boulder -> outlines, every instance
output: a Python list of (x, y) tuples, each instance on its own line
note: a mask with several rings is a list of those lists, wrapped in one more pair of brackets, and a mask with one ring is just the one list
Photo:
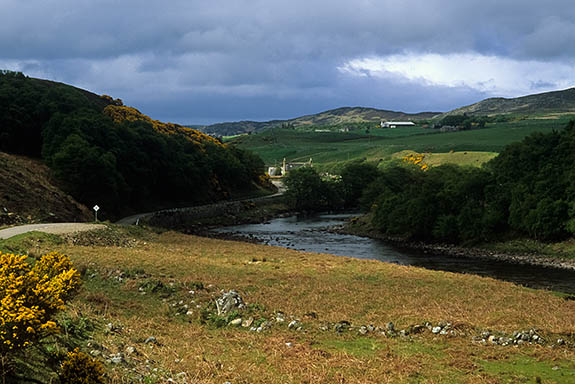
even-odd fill
[(245, 305), (239, 293), (234, 290), (232, 290), (223, 293), (221, 297), (216, 300), (217, 314), (220, 316), (225, 315), (235, 310), (239, 310), (244, 309)]

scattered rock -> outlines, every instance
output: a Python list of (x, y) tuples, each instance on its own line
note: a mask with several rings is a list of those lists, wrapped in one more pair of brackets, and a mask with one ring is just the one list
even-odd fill
[(351, 324), (347, 321), (344, 320), (339, 322), (334, 325), (334, 331), (341, 333), (346, 331), (350, 329)]
[(229, 325), (232, 326), (241, 326), (242, 324), (242, 318), (237, 318), (229, 322)]
[(530, 337), (528, 333), (522, 333), (521, 336), (521, 340), (525, 341), (529, 341)]
[(232, 290), (223, 293), (221, 297), (216, 300), (217, 314), (220, 316), (225, 315), (234, 310), (239, 310), (244, 309), (245, 305), (239, 293), (234, 290)]
[(435, 334), (439, 334), (441, 332), (442, 328), (440, 326), (436, 326), (432, 328), (432, 333)]
[(251, 326), (253, 324), (254, 320), (254, 318), (252, 317), (249, 318), (242, 321), (242, 327), (246, 328)]
[(105, 327), (105, 333), (120, 333), (122, 330), (122, 326), (120, 325), (115, 325), (112, 323), (108, 323)]
[(299, 322), (296, 320), (291, 321), (288, 325), (288, 329), (292, 329), (297, 327), (295, 326), (298, 326)]
[(154, 344), (159, 345), (159, 343), (155, 337), (153, 336), (151, 336), (146, 339), (145, 339), (144, 343), (147, 344)]
[(411, 333), (416, 334), (423, 332), (426, 328), (424, 325), (416, 325), (412, 327), (411, 332)]
[(121, 352), (116, 354), (110, 355), (109, 360), (110, 363), (115, 364), (119, 364), (123, 362), (124, 362), (124, 358)]

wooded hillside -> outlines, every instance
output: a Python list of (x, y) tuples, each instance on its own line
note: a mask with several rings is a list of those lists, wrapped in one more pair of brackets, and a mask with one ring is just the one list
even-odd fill
[(266, 185), (263, 161), (251, 153), (225, 145), (195, 130), (177, 125), (156, 121), (132, 108), (124, 106), (121, 100), (106, 96), (101, 96), (64, 84), (30, 78), (18, 72), (2, 71), (0, 75), (0, 151), (40, 158), (48, 165), (63, 188), (79, 201), (89, 206), (97, 204), (102, 207), (103, 218), (115, 217), (138, 210), (184, 203), (206, 202), (226, 198), (237, 191), (248, 191)]

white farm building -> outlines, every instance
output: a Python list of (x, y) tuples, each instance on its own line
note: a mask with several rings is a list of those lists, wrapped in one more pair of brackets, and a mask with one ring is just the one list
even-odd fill
[(402, 127), (415, 126), (415, 123), (407, 121), (386, 121), (388, 122), (381, 121), (380, 126), (383, 128), (393, 128)]

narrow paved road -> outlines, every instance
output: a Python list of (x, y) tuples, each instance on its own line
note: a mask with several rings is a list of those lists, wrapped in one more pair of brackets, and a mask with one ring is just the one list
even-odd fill
[[(71, 233), (91, 230), (106, 227), (102, 224), (86, 223), (49, 223), (45, 224), (36, 224), (24, 225), (0, 230), (0, 240), (9, 238), (21, 234), (33, 231), (37, 231), (46, 233), (59, 234)], [(139, 220), (145, 217), (155, 214), (157, 212), (150, 212), (146, 213), (141, 213), (124, 218), (116, 222), (116, 224), (130, 225), (134, 225), (138, 224)], [(281, 180), (274, 180), (273, 183), (278, 188), (278, 192), (272, 195), (251, 199), (244, 199), (247, 200), (259, 200), (268, 199), (276, 196), (281, 195), (286, 191)], [(225, 201), (219, 203), (225, 203)]]
[(49, 224), (36, 224), (24, 225), (0, 230), (0, 239), (6, 239), (21, 234), (33, 231), (55, 234), (61, 234), (79, 232), (102, 228), (106, 226), (102, 224), (86, 223), (51, 223)]

